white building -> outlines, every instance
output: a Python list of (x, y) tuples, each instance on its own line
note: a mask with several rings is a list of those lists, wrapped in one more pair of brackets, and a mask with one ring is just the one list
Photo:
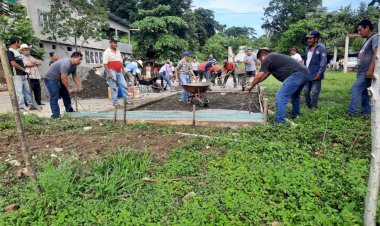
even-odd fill
[[(22, 4), (26, 9), (29, 17), (30, 17), (35, 35), (41, 40), (40, 47), (45, 49), (44, 64), (40, 67), (40, 71), (43, 75), (48, 68), (48, 64), (50, 60), (49, 52), (57, 52), (60, 58), (68, 57), (75, 49), (72, 44), (72, 42), (66, 41), (59, 41), (58, 46), (55, 42), (48, 40), (47, 36), (41, 34), (44, 24), (42, 13), (50, 10), (51, 1), (47, 0), (17, 0), (17, 3)], [(102, 53), (109, 45), (109, 40), (95, 41), (91, 40), (83, 45), (82, 51), (84, 58), (81, 64), (81, 67), (91, 68), (95, 65), (100, 65), (102, 60)], [(110, 31), (112, 31), (112, 36), (118, 39), (118, 36), (121, 32), (128, 35), (130, 41), (130, 32), (127, 21), (109, 13), (109, 19)], [(132, 54), (132, 45), (119, 42), (118, 47), (123, 54)]]

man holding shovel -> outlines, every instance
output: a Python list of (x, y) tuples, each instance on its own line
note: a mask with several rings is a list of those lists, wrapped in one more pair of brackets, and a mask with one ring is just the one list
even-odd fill
[(235, 64), (233, 62), (229, 62), (226, 60), (224, 60), (223, 63), (223, 68), (225, 75), (223, 86), (220, 88), (226, 88), (226, 84), (230, 75), (232, 75), (233, 78), (234, 88), (237, 88), (236, 70)]
[(309, 71), (307, 67), (296, 61), (289, 56), (273, 52), (273, 54), (269, 48), (260, 48), (257, 54), (257, 59), (261, 60), (261, 66), (260, 70), (248, 87), (248, 91), (251, 91), (255, 85), (263, 81), (271, 74), (279, 81), (283, 82), (282, 87), (278, 91), (275, 98), (276, 106), (276, 124), (285, 124), (286, 106), (289, 99), (292, 99), (292, 110), (291, 117), (296, 118), (300, 113), (300, 94), (304, 86), (309, 79)]
[(60, 118), (60, 109), (58, 103), (58, 98), (62, 97), (66, 112), (74, 112), (74, 109), (72, 108), (71, 95), (74, 91), (70, 85), (67, 77), (71, 75), (73, 80), (77, 87), (78, 92), (82, 90), (77, 74), (76, 70), (78, 65), (81, 63), (83, 55), (79, 52), (74, 52), (70, 58), (66, 58), (59, 60), (52, 64), (48, 71), (46, 72), (44, 81), (49, 92), (50, 98), (50, 105), (52, 113), (52, 118)]

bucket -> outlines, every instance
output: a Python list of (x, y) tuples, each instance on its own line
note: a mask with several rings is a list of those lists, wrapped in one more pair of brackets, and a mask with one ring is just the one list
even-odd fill
[(134, 98), (134, 88), (132, 87), (128, 87), (128, 94), (129, 98), (132, 98), (130, 99)]

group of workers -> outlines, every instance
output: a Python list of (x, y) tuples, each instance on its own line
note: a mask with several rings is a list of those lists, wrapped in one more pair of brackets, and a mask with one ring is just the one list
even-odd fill
[[(258, 50), (257, 54), (253, 54), (252, 49), (248, 47), (244, 62), (246, 71), (245, 76), (249, 85), (247, 90), (251, 91), (257, 84), (263, 81), (271, 74), (283, 84), (275, 96), (276, 107), (276, 123), (280, 124), (285, 123), (286, 107), (287, 102), (291, 99), (292, 103), (291, 117), (296, 118), (300, 113), (300, 94), (303, 89), (306, 100), (306, 107), (314, 109), (318, 107), (318, 101), (321, 88), (321, 82), (324, 77), (327, 61), (327, 51), (325, 46), (319, 42), (320, 38), (320, 32), (313, 30), (307, 36), (309, 45), (305, 52), (305, 60), (296, 53), (296, 49), (291, 48), (291, 56), (273, 52), (268, 48), (262, 48)], [(352, 99), (348, 109), (348, 115), (353, 116), (357, 115), (360, 102), (361, 102), (361, 114), (370, 114), (371, 111), (367, 89), (370, 85), (374, 70), (378, 38), (377, 34), (373, 30), (373, 24), (368, 20), (363, 20), (358, 24), (357, 29), (361, 37), (366, 38), (365, 42), (362, 46), (358, 57), (359, 63), (356, 81), (351, 89)], [(82, 90), (77, 74), (77, 66), (81, 63), (83, 56), (80, 52), (72, 52), (72, 57), (53, 61), (45, 75), (44, 81), (49, 92), (51, 109), (53, 118), (60, 118), (60, 111), (57, 99), (62, 98), (66, 111), (70, 112), (74, 111), (72, 107), (71, 95), (74, 91), (67, 78), (71, 75), (78, 91)], [(126, 104), (132, 104), (128, 95), (127, 87), (131, 84), (136, 83), (136, 78), (141, 75), (142, 61), (129, 61), (127, 54), (124, 59), (117, 47), (118, 41), (112, 38), (109, 47), (103, 52), (103, 64), (112, 96), (112, 102), (115, 108), (118, 104), (116, 87), (121, 87)], [(162, 81), (166, 81), (172, 91), (175, 79), (181, 85), (190, 84), (192, 77), (201, 83), (204, 77), (207, 82), (213, 81), (217, 78), (221, 78), (222, 70), (211, 54), (207, 62), (200, 63), (194, 58), (190, 62), (190, 53), (186, 50), (182, 55), (182, 59), (176, 64), (173, 76), (171, 79), (173, 63), (168, 60), (160, 69), (158, 73)], [(29, 49), (29, 47), (20, 48), (21, 41), (17, 37), (12, 37), (8, 54), (9, 60), (14, 69), (14, 81), (19, 102), (22, 109), (25, 97), (26, 103), (31, 103), (30, 96), (23, 96), (23, 87), (30, 86), (25, 81), (25, 74), (31, 74), (30, 68), (37, 67), (41, 62), (30, 57), (27, 51), (25, 51), (24, 56), (20, 56), (19, 50)], [(225, 88), (229, 76), (233, 77), (234, 88), (237, 88), (236, 64), (231, 61), (223, 60), (224, 80), (220, 87)], [(186, 103), (189, 97), (185, 89), (179, 100)], [(256, 65), (259, 61), (261, 64), (260, 69), (256, 74)], [(245, 80), (242, 85), (244, 91)], [(53, 53), (52, 59), (56, 57)], [(40, 101), (40, 96), (36, 99)]]

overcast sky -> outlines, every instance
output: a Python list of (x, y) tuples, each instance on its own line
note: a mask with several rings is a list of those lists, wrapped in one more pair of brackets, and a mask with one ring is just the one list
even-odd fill
[[(252, 27), (256, 29), (258, 36), (264, 34), (264, 30), (260, 29), (263, 22), (262, 18), (264, 17), (264, 8), (269, 4), (269, 0), (193, 0), (193, 7), (196, 8), (200, 7), (213, 10), (215, 13), (215, 20), (230, 27), (233, 26), (243, 26)], [(327, 7), (331, 11), (339, 9), (342, 6), (346, 6), (352, 4), (353, 10), (359, 6), (360, 2), (364, 2), (368, 4), (371, 0), (323, 0), (323, 6)]]

